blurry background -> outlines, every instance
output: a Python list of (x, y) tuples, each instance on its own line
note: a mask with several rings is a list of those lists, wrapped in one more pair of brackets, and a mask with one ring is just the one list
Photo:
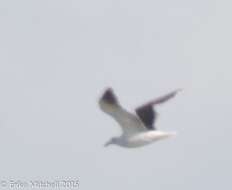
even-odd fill
[[(0, 0), (0, 148), (1, 152), (0, 165), (0, 180), (35, 180), (80, 179), (80, 189), (129, 189), (138, 190), (142, 188), (164, 190), (231, 189), (231, 158), (232, 128), (231, 124), (232, 102), (231, 48), (232, 40), (231, 10), (232, 2), (224, 0), (167, 0), (161, 1), (117, 0), (42, 0), (38, 1), (24, 0)], [(121, 134), (117, 124), (109, 117), (99, 110), (97, 100), (107, 86), (113, 87), (121, 102), (128, 110), (132, 110), (139, 104), (178, 88), (185, 89), (176, 98), (159, 108), (160, 117), (157, 123), (158, 128), (178, 132), (178, 136), (165, 141), (161, 141), (146, 147), (137, 149), (125, 149), (114, 146), (107, 148), (102, 146), (110, 137)]]

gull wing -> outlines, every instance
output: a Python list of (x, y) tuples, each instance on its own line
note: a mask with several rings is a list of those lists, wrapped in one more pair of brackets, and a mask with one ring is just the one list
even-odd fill
[(147, 103), (135, 109), (136, 113), (145, 126), (148, 130), (154, 130), (155, 128), (154, 124), (157, 118), (157, 113), (153, 107), (154, 106), (158, 104), (161, 104), (169, 100), (175, 96), (180, 90), (180, 89), (173, 91), (167, 94), (157, 98), (154, 100), (150, 101)]
[(123, 135), (129, 136), (142, 131), (146, 131), (146, 129), (145, 127), (139, 118), (135, 115), (131, 113), (130, 113), (123, 108), (121, 106), (118, 101), (116, 96), (111, 88), (108, 88), (104, 93), (100, 99), (99, 102), (100, 107), (102, 111), (108, 114), (117, 121), (121, 128), (123, 133)]

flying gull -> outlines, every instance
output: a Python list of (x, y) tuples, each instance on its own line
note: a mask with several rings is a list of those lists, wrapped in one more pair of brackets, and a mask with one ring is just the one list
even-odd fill
[(157, 98), (135, 109), (136, 114), (131, 113), (124, 109), (120, 104), (117, 98), (114, 93), (112, 88), (107, 88), (99, 100), (99, 104), (102, 111), (108, 114), (115, 119), (120, 126), (122, 130), (122, 135), (118, 137), (114, 137), (109, 140), (105, 145), (106, 146), (113, 144), (118, 145), (122, 147), (131, 148), (140, 147), (151, 143), (158, 140), (163, 139), (170, 137), (177, 135), (175, 132), (167, 132), (161, 131), (156, 129), (155, 122), (157, 118), (157, 113), (154, 107), (167, 101), (172, 98), (180, 91), (179, 89), (171, 92), (163, 96)]

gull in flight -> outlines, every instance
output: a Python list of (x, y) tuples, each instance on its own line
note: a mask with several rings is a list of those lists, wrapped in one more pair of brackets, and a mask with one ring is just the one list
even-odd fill
[(124, 109), (120, 104), (117, 98), (114, 93), (112, 88), (107, 88), (99, 100), (99, 104), (102, 111), (108, 114), (115, 119), (120, 126), (122, 130), (122, 135), (118, 137), (114, 137), (109, 140), (105, 145), (106, 146), (113, 144), (128, 148), (134, 148), (143, 146), (149, 144), (158, 140), (174, 136), (177, 134), (174, 132), (167, 132), (161, 131), (156, 129), (155, 122), (157, 118), (157, 113), (154, 107), (167, 101), (175, 96), (180, 90), (180, 89), (171, 92), (163, 96), (157, 98), (135, 109), (136, 114), (131, 113)]

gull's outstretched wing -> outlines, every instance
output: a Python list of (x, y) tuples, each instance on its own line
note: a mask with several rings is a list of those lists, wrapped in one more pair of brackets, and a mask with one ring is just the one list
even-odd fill
[(157, 116), (157, 113), (153, 108), (154, 105), (161, 104), (167, 101), (175, 96), (180, 90), (179, 88), (178, 90), (176, 90), (160, 97), (156, 98), (156, 99), (149, 102), (135, 109), (136, 113), (139, 117), (147, 129), (152, 130), (156, 129), (155, 128), (154, 124), (156, 120)]
[(108, 114), (114, 118), (119, 124), (123, 132), (123, 134), (129, 136), (142, 131), (145, 131), (146, 129), (145, 127), (139, 118), (123, 109), (119, 103), (116, 96), (111, 88), (108, 88), (104, 93), (100, 99), (99, 102), (100, 107), (102, 111)]

